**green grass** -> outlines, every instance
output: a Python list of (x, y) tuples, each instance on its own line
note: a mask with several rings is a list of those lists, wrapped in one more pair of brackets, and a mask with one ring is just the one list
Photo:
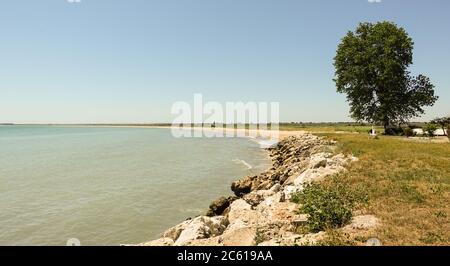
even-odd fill
[(326, 230), (339, 228), (349, 223), (352, 217), (352, 212), (355, 205), (364, 202), (364, 195), (362, 195), (355, 190), (349, 190), (347, 185), (336, 178), (333, 178), (331, 182), (323, 184), (324, 183), (313, 183), (306, 186), (303, 191), (297, 193), (292, 196), (292, 201), (300, 204), (299, 212), (308, 215), (307, 230), (311, 232), (317, 232)]
[[(316, 133), (332, 133), (336, 132), (355, 133), (362, 133), (366, 134), (373, 128), (370, 125), (346, 123), (321, 123), (317, 124), (280, 124), (280, 130), (289, 131), (306, 131)], [(375, 127), (378, 133), (384, 132), (383, 127), (379, 127)]]
[(324, 136), (338, 141), (338, 151), (357, 156), (360, 160), (349, 166), (348, 171), (337, 177), (351, 188), (363, 188), (368, 200), (362, 211), (376, 216), (382, 220), (382, 226), (376, 231), (376, 235), (385, 245), (450, 245), (450, 223), (449, 219), (450, 209), (450, 143), (423, 143), (407, 141), (397, 137), (382, 136), (378, 139), (369, 139), (367, 134), (341, 134), (325, 133)]

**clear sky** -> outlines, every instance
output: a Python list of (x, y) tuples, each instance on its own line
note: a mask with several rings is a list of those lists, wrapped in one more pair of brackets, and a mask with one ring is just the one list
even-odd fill
[(334, 71), (332, 61), (339, 41), (349, 30), (353, 30), (359, 22), (388, 20), (406, 28), (415, 42), (413, 74), (422, 73), (429, 76), (436, 87), (440, 100), (434, 107), (427, 109), (426, 119), (450, 114), (450, 0), (383, 0), (379, 3), (371, 3), (367, 0), (92, 0), (83, 0), (79, 3), (71, 3), (67, 0), (1, 0), (0, 8), (0, 122), (29, 123), (79, 123), (170, 122), (173, 118), (169, 111), (173, 102), (182, 100), (192, 102), (194, 93), (202, 93), (206, 101), (280, 101), (281, 121), (349, 121), (347, 104), (344, 95), (337, 94), (332, 80)]

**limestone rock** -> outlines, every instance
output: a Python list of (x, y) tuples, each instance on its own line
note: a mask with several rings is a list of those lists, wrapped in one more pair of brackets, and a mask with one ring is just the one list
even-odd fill
[(296, 226), (299, 226), (306, 225), (308, 221), (308, 215), (304, 214), (299, 214), (301, 215), (296, 215), (293, 219), (292, 223)]
[(280, 191), (281, 187), (282, 186), (278, 183), (276, 184), (272, 187), (270, 188), (270, 192), (272, 193), (276, 193)]
[(271, 239), (266, 241), (265, 241), (258, 244), (258, 246), (266, 246), (271, 247), (280, 246), (280, 242), (276, 239)]
[(209, 238), (201, 239), (197, 239), (190, 241), (188, 245), (191, 246), (223, 246), (223, 241), (221, 236), (218, 236)]
[[(323, 239), (325, 233), (301, 235), (294, 233), (299, 226), (307, 223), (308, 219), (307, 215), (298, 214), (299, 205), (290, 201), (293, 194), (303, 190), (308, 183), (318, 181), (345, 170), (347, 164), (357, 160), (357, 158), (340, 154), (334, 155), (328, 151), (334, 151), (334, 142), (306, 133), (298, 136), (287, 137), (273, 146), (267, 149), (272, 160), (272, 168), (260, 174), (245, 177), (232, 183), (231, 189), (237, 197), (222, 197), (212, 202), (206, 216), (201, 216), (181, 223), (167, 230), (160, 239), (140, 244), (149, 246), (180, 245), (205, 246), (268, 245), (272, 246), (295, 245), (312, 245)], [(377, 226), (379, 222), (374, 216), (359, 216), (353, 218), (352, 223), (343, 228), (353, 233), (357, 230), (368, 230)]]
[(248, 227), (243, 227), (245, 228), (240, 228), (235, 230), (231, 230), (226, 232), (222, 235), (223, 243), (224, 246), (251, 246), (255, 245), (256, 231), (254, 228)]
[(147, 242), (137, 245), (138, 246), (152, 246), (156, 247), (161, 246), (173, 246), (174, 244), (174, 243), (173, 239), (169, 238), (161, 238), (159, 239)]
[(191, 220), (187, 220), (167, 230), (162, 234), (162, 238), (171, 238), (172, 240), (176, 240), (184, 229), (193, 221)]
[(286, 186), (284, 189), (283, 193), (286, 200), (290, 200), (293, 194), (298, 192), (302, 190), (302, 185), (298, 184), (300, 185), (294, 186)]
[[(267, 198), (275, 194), (272, 189), (268, 190), (260, 190), (254, 191), (250, 193), (245, 195), (243, 198), (246, 202), (252, 206), (256, 206), (266, 199)], [(276, 190), (276, 186), (272, 186), (275, 187)]]
[(256, 176), (252, 176), (254, 177), (246, 177), (243, 179), (233, 182), (231, 186), (231, 190), (235, 193), (236, 196), (240, 197), (251, 192), (253, 183), (253, 180), (256, 179)]
[(237, 199), (236, 197), (221, 197), (216, 200), (212, 202), (206, 215), (209, 216), (223, 215), (226, 210), (230, 205), (233, 201)]
[(255, 210), (252, 210), (251, 205), (246, 202), (245, 200), (241, 199), (234, 201), (230, 206), (230, 210), (228, 214), (228, 219), (230, 226), (238, 222), (241, 222), (245, 224), (252, 222), (256, 222), (260, 216)]
[(259, 193), (255, 192), (253, 192), (244, 196), (243, 198), (246, 202), (252, 206), (255, 206), (259, 204), (264, 200), (264, 196)]
[(311, 156), (310, 161), (308, 168), (313, 169), (327, 166), (327, 157), (328, 159), (331, 155), (327, 153), (319, 153)]
[(301, 245), (307, 246), (311, 246), (317, 244), (317, 243), (325, 238), (326, 234), (325, 232), (321, 232), (317, 233), (313, 233), (304, 235), (299, 239), (296, 239), (295, 244), (298, 245), (303, 246)]
[(175, 245), (184, 245), (188, 244), (191, 240), (202, 239), (207, 238), (219, 235), (223, 232), (228, 224), (226, 217), (221, 216), (211, 217), (201, 216), (192, 220), (188, 223), (183, 226), (184, 228), (179, 235), (175, 240)]
[(290, 232), (287, 232), (281, 236), (280, 239), (279, 244), (282, 246), (292, 246), (296, 245), (302, 240), (303, 236), (301, 235)]

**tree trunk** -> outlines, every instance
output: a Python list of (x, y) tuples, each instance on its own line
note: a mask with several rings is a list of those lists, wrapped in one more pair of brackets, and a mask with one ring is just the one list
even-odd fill
[(383, 125), (385, 132), (386, 135), (389, 135), (390, 122), (389, 121), (386, 117), (383, 121)]

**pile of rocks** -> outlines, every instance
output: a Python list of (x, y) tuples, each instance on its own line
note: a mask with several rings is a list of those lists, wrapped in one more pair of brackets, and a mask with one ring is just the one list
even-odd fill
[(290, 245), (306, 243), (313, 243), (323, 237), (323, 233), (302, 235), (296, 234), (295, 229), (300, 225), (307, 222), (308, 217), (297, 213), (299, 206), (289, 200), (292, 194), (302, 190), (306, 182), (319, 181), (326, 177), (345, 170), (345, 165), (358, 159), (357, 158), (334, 153), (336, 143), (307, 133), (301, 135), (289, 137), (281, 141), (274, 147), (268, 149), (273, 162), (273, 167), (267, 171), (255, 176), (249, 176), (232, 183), (231, 188), (236, 196), (219, 198), (211, 204), (210, 208), (206, 215), (188, 220), (164, 232), (160, 239), (140, 244), (146, 246), (177, 245), (198, 245), (205, 246), (214, 245), (237, 246), (250, 245)]

